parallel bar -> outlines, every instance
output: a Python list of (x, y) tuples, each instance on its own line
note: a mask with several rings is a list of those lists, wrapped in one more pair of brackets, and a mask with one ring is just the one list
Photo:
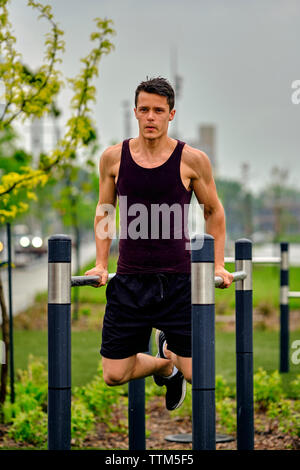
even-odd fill
[[(256, 264), (278, 264), (281, 262), (281, 258), (279, 257), (253, 257), (252, 262)], [(236, 260), (232, 257), (225, 257), (225, 262), (230, 263), (234, 263), (235, 261)]]
[[(99, 276), (72, 276), (71, 281), (71, 286), (79, 286), (92, 285), (97, 284), (98, 280), (99, 280)], [(245, 271), (238, 271), (232, 273), (234, 277), (233, 281), (235, 282), (240, 280), (244, 280), (245, 279), (247, 275)], [(222, 285), (223, 280), (220, 276), (215, 276), (214, 281), (215, 279), (215, 287), (218, 287), (221, 283)], [(108, 278), (109, 280), (116, 275), (114, 274), (116, 273), (110, 273)], [(198, 272), (200, 267), (201, 270), (201, 266), (195, 267), (194, 265), (194, 269), (197, 269)], [(195, 271), (195, 276), (199, 277), (199, 273)], [(199, 296), (199, 292), (195, 292), (195, 296)], [(197, 283), (197, 279), (195, 279), (196, 284)], [(200, 289), (201, 292), (204, 289)], [(204, 284), (205, 286), (205, 281)]]
[(237, 240), (235, 246), (236, 269), (242, 265), (247, 269), (245, 280), (236, 284), (236, 384), (237, 406), (237, 450), (254, 450), (254, 416), (253, 393), (253, 339), (252, 334), (253, 328), (252, 307), (253, 303), (252, 298), (252, 267), (251, 263), (252, 253), (252, 244), (250, 240), (244, 239)]
[[(191, 240), (191, 254), (192, 268), (191, 272), (192, 282), (192, 377), (192, 423), (193, 445), (193, 450), (215, 450), (216, 446), (215, 396), (215, 306), (213, 301), (214, 297), (214, 272), (213, 268), (214, 260), (214, 238), (209, 235), (204, 235), (204, 241), (202, 249), (198, 248), (200, 240), (195, 237)], [(197, 299), (197, 294), (194, 289), (200, 289), (203, 285), (205, 279), (206, 284), (205, 287), (206, 294), (200, 297), (201, 303), (194, 303), (194, 299)], [(196, 268), (198, 264), (202, 264), (201, 269)], [(194, 277), (197, 272), (197, 284)]]
[(300, 298), (300, 292), (298, 291), (299, 292), (295, 291), (291, 291), (289, 292), (288, 293), (288, 297), (291, 298)]
[[(234, 282), (246, 279), (247, 275), (248, 274), (244, 271), (237, 271), (232, 273), (233, 275), (233, 282)], [(217, 287), (222, 284), (223, 280), (223, 278), (219, 276), (216, 276), (215, 279), (215, 287)]]
[(285, 373), (289, 371), (289, 304), (289, 269), (288, 252), (289, 244), (284, 242), (280, 243), (281, 251), (281, 258), (280, 281), (280, 364), (279, 369), (281, 373)]
[(80, 286), (92, 286), (97, 285), (98, 282), (100, 278), (99, 276), (93, 276), (89, 275), (87, 276), (72, 276), (71, 279), (71, 287)]
[[(72, 276), (71, 279), (71, 287), (80, 286), (93, 286), (97, 284), (99, 280), (100, 277), (99, 276), (95, 276), (87, 275), (85, 276)], [(108, 280), (115, 276), (116, 273), (110, 273), (108, 277)]]
[(63, 235), (54, 235), (48, 239), (48, 262), (49, 266), (48, 271), (48, 450), (69, 450), (71, 446), (71, 300), (70, 290), (71, 284), (70, 275), (67, 274), (71, 272), (71, 238)]

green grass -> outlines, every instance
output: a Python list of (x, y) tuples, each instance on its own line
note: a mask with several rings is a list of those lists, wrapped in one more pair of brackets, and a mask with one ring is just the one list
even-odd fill
[[(100, 331), (72, 331), (72, 386), (81, 386), (86, 384), (93, 378), (97, 371), (97, 367), (100, 359), (100, 355), (99, 351), (101, 343), (101, 335)], [(27, 369), (29, 354), (47, 361), (48, 349), (48, 340), (46, 331), (15, 330), (14, 335), (14, 343), (15, 369)]]
[[(97, 372), (97, 368), (100, 358), (99, 352), (101, 340), (100, 332), (94, 331), (74, 331), (72, 334), (72, 386), (82, 386), (89, 382)], [(15, 331), (14, 339), (15, 347), (15, 369), (23, 369), (27, 368), (28, 358), (30, 354), (47, 360), (47, 333), (43, 331), (23, 331)], [(278, 368), (279, 360), (279, 337), (278, 332), (272, 331), (254, 331), (254, 371), (261, 367), (270, 372)], [(216, 331), (216, 373), (222, 375), (228, 382), (231, 387), (235, 387), (235, 334), (231, 332), (226, 332)], [(296, 375), (300, 373), (300, 365), (296, 365), (290, 364), (290, 372), (282, 375), (285, 390), (288, 394), (290, 391), (290, 381), (295, 379)], [(290, 333), (290, 341), (300, 338), (300, 331)]]
[[(253, 335), (253, 361), (254, 373), (262, 366), (267, 372), (271, 372), (279, 368), (279, 332), (273, 331), (266, 331), (254, 330)], [(216, 345), (216, 373), (223, 376), (226, 380), (231, 388), (235, 387), (235, 375), (236, 371), (235, 356), (235, 332), (228, 333), (217, 331), (215, 343)], [(290, 373), (281, 374), (283, 384), (283, 388), (286, 393), (292, 397), (290, 382), (295, 380), (296, 376), (300, 374), (300, 365), (292, 364), (290, 360)], [(300, 339), (300, 330), (290, 332), (290, 344), (296, 339)], [(290, 348), (290, 353), (293, 351)]]
[[(262, 265), (253, 265), (253, 308), (268, 306), (271, 309), (279, 309), (280, 283), (280, 270), (278, 266)], [(234, 287), (227, 289), (215, 289), (216, 309), (216, 313), (233, 314), (235, 307), (235, 291)], [(290, 291), (300, 291), (300, 267), (290, 267)], [(300, 299), (290, 299), (290, 309), (300, 309)], [(226, 269), (232, 273), (235, 269), (234, 264), (230, 263), (226, 263)]]

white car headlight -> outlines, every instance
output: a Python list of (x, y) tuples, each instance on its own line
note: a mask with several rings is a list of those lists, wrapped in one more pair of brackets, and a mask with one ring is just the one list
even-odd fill
[(33, 247), (38, 248), (40, 248), (42, 246), (43, 242), (41, 238), (37, 236), (32, 239), (32, 243)]
[(21, 237), (19, 242), (22, 247), (24, 247), (24, 248), (29, 246), (30, 244), (30, 240), (27, 236), (23, 236)]

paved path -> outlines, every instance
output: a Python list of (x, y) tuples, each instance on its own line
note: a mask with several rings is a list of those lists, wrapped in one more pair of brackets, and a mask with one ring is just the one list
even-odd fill
[[(34, 301), (35, 295), (39, 292), (47, 290), (47, 278), (48, 274), (47, 255), (43, 255), (40, 259), (25, 267), (21, 268), (14, 268), (12, 271), (12, 301), (13, 315), (17, 315), (21, 311), (30, 306)], [(80, 254), (81, 264), (85, 264), (95, 257), (95, 243), (90, 242), (82, 247)], [(2, 270), (1, 274), (4, 287), (6, 302), (8, 308), (8, 281), (7, 270)], [(72, 259), (75, 260), (75, 254), (73, 251), (72, 255)], [(74, 263), (72, 263), (72, 270), (74, 275)]]

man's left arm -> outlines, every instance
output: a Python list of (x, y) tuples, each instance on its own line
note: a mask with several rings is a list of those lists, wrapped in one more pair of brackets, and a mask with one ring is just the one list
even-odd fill
[(206, 224), (206, 232), (214, 237), (215, 241), (215, 275), (222, 277), (225, 281), (218, 287), (225, 288), (231, 285), (233, 278), (232, 274), (225, 270), (224, 263), (224, 255), (226, 232), (226, 226), (224, 209), (222, 204), (218, 197), (215, 183), (209, 158), (204, 152), (194, 149), (193, 166), (194, 179), (193, 177), (192, 180), (193, 189), (199, 203), (204, 206), (204, 216)]

